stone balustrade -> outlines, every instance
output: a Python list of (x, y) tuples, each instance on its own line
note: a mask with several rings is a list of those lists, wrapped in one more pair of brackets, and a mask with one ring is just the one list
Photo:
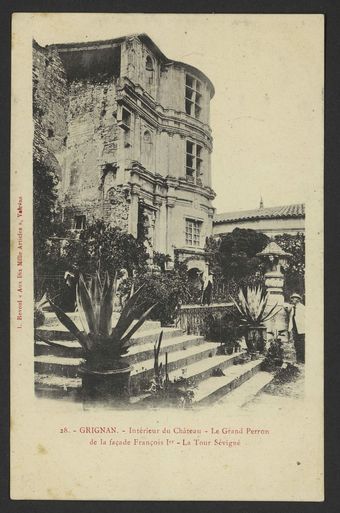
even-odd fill
[(176, 324), (178, 326), (184, 331), (189, 334), (205, 335), (206, 324), (208, 317), (216, 319), (220, 319), (229, 309), (233, 308), (233, 303), (216, 303), (208, 305), (181, 305)]

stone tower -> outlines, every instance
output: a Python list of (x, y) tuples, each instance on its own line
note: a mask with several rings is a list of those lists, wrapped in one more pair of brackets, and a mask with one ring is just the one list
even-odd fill
[(60, 195), (64, 219), (70, 229), (80, 230), (93, 219), (102, 218), (137, 237), (141, 215), (153, 249), (188, 262), (188, 268), (204, 269), (203, 249), (206, 236), (212, 235), (213, 201), (215, 195), (211, 187), (210, 157), (212, 150), (212, 137), (209, 122), (210, 101), (214, 94), (214, 87), (208, 78), (199, 70), (187, 64), (168, 59), (146, 34), (140, 34), (103, 41), (50, 45), (43, 48), (34, 42), (33, 59), (34, 152), (36, 158), (46, 160), (55, 168), (61, 179)]

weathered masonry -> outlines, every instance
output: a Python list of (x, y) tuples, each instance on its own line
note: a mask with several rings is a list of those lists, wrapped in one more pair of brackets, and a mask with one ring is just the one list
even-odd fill
[(101, 217), (137, 236), (141, 211), (154, 250), (173, 256), (176, 251), (181, 259), (187, 259), (189, 267), (204, 269), (203, 249), (206, 236), (211, 235), (214, 210), (211, 203), (215, 196), (211, 186), (210, 158), (212, 150), (212, 137), (209, 122), (210, 101), (214, 94), (214, 86), (203, 73), (190, 65), (168, 60), (147, 35), (141, 34), (106, 41), (51, 45), (41, 48), (35, 41), (33, 48), (33, 71), (34, 147), (36, 158), (45, 160), (56, 169), (61, 179), (60, 196), (63, 207), (63, 217), (70, 229), (80, 229), (89, 221)]

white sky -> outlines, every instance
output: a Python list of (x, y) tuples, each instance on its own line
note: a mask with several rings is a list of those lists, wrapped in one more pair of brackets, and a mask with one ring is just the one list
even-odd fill
[(45, 44), (113, 38), (132, 33), (146, 32), (168, 58), (186, 62), (202, 70), (213, 82), (216, 92), (211, 104), (211, 124), (214, 140), (212, 167), (213, 187), (217, 194), (214, 204), (218, 212), (257, 208), (262, 194), (265, 207), (306, 201), (309, 178), (322, 170), (323, 108), (323, 44), (322, 17), (318, 15), (246, 15), (92, 14), (32, 15), (32, 34), (39, 44)]

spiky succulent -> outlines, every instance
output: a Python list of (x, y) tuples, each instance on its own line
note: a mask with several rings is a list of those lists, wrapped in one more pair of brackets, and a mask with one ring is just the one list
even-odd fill
[(114, 361), (117, 366), (121, 356), (127, 353), (128, 349), (132, 344), (131, 337), (142, 325), (156, 305), (147, 305), (142, 299), (143, 285), (135, 293), (132, 288), (129, 299), (126, 301), (116, 325), (112, 326), (113, 303), (117, 293), (117, 278), (111, 279), (107, 272), (102, 283), (99, 274), (92, 278), (88, 286), (81, 274), (76, 287), (76, 299), (78, 311), (83, 329), (82, 332), (65, 312), (51, 300), (49, 301), (53, 310), (60, 321), (78, 340), (82, 347), (87, 366), (92, 369), (104, 370), (111, 368)]
[(236, 307), (239, 314), (239, 319), (242, 324), (255, 326), (259, 326), (273, 317), (282, 309), (277, 307), (276, 303), (268, 312), (266, 310), (268, 299), (268, 293), (260, 286), (256, 287), (247, 287), (245, 294), (241, 288), (239, 291), (237, 299), (231, 298)]

